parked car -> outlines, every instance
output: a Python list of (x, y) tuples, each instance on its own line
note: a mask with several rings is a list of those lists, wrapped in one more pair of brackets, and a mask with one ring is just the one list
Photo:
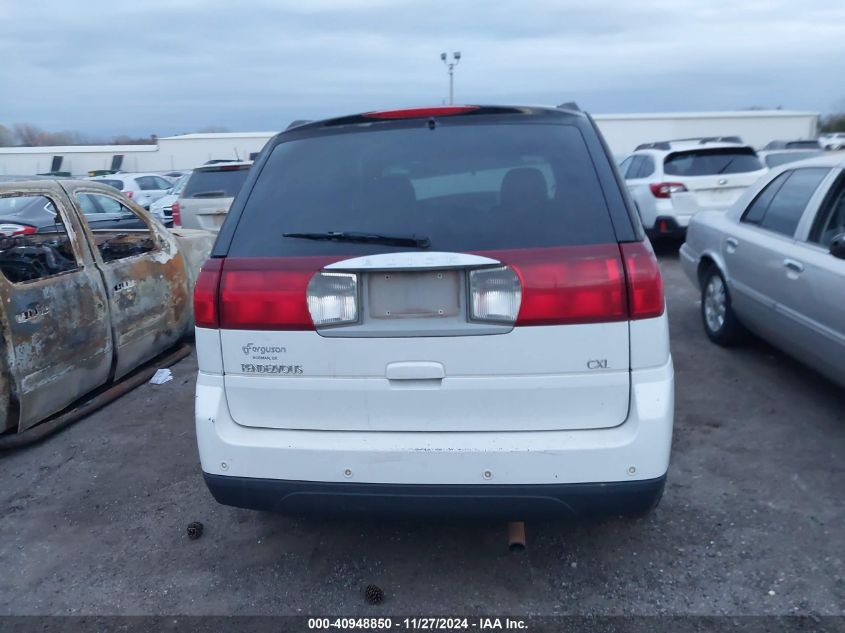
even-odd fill
[(769, 169), (775, 168), (787, 163), (796, 162), (812, 158), (823, 155), (823, 150), (819, 149), (813, 150), (782, 149), (778, 150), (765, 150), (758, 152), (758, 156)]
[(817, 139), (799, 139), (797, 140), (774, 140), (769, 142), (761, 149), (766, 150), (819, 150), (823, 148)]
[(741, 341), (746, 328), (845, 386), (845, 206), (845, 159), (841, 154), (781, 166), (756, 185), (727, 213), (702, 212), (690, 224), (686, 242), (681, 249), (681, 260), (687, 275), (700, 289), (703, 326), (710, 339), (719, 345), (731, 345)]
[(145, 209), (149, 209), (150, 205), (165, 195), (173, 184), (161, 175), (149, 173), (118, 173), (109, 175), (91, 177), (89, 180), (102, 183), (119, 190), (134, 202)]
[(745, 145), (736, 137), (713, 137), (698, 139), (688, 139), (641, 144), (619, 167), (641, 216), (646, 233), (653, 239), (662, 237), (681, 238), (694, 214), (703, 209), (724, 209), (732, 205), (743, 192), (767, 171), (752, 147)]
[(174, 225), (213, 231), (218, 232), (233, 200), (243, 186), (253, 162), (215, 162), (197, 168), (192, 172), (177, 201), (171, 206)]
[(220, 503), (282, 512), (495, 515), (515, 520), (536, 515), (569, 516), (598, 512), (639, 513), (652, 509), (661, 496), (669, 458), (673, 419), (673, 374), (660, 269), (593, 119), (571, 105), (560, 108), (450, 106), (369, 113), (303, 125), (275, 136), (266, 147), (220, 231), (211, 259), (203, 266), (195, 294), (199, 371), (196, 395), (196, 426), (201, 463), (209, 489)]
[(838, 132), (822, 135), (819, 137), (819, 141), (824, 150), (841, 150), (845, 149), (845, 132)]
[[(0, 354), (0, 433), (25, 431), (108, 382), (119, 380), (137, 367), (169, 348), (191, 330), (193, 320), (190, 298), (199, 267), (210, 251), (212, 236), (199, 231), (170, 232), (144, 210), (121, 196), (117, 190), (99, 183), (82, 180), (39, 180), (0, 184), (0, 209), (12, 214), (23, 226), (26, 214), (51, 216), (49, 226), (39, 223), (37, 231), (0, 236), (0, 328), (3, 344)], [(118, 205), (123, 213), (135, 217), (133, 229), (98, 226), (85, 211), (91, 203), (102, 209)]]
[(151, 204), (149, 210), (154, 215), (168, 227), (173, 226), (173, 204), (178, 201), (179, 195), (184, 188), (190, 176), (191, 172), (186, 172), (179, 177), (168, 191), (166, 195)]
[[(61, 224), (61, 220), (52, 201), (40, 195), (33, 196), (0, 197), (0, 235), (9, 237), (39, 233), (55, 233), (57, 226)], [(79, 196), (77, 202), (89, 225), (96, 229), (141, 229), (146, 227), (145, 222), (127, 208), (124, 201), (119, 201), (112, 197), (104, 197), (84, 194)]]

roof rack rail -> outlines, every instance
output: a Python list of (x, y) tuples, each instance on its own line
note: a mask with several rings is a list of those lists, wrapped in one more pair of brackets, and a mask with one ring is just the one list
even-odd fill
[(312, 120), (297, 119), (293, 121), (287, 126), (286, 130), (287, 130), (307, 124), (313, 122)]
[(670, 145), (668, 141), (663, 141), (659, 142), (644, 143), (639, 145), (635, 148), (635, 151), (643, 149), (657, 149), (666, 150), (671, 149)]
[(693, 137), (687, 138), (674, 139), (663, 141), (645, 143), (638, 145), (635, 150), (648, 149), (653, 149), (670, 150), (672, 143), (689, 142), (696, 142), (703, 145), (709, 143), (714, 143), (718, 142), (725, 143), (743, 143), (742, 137), (734, 135), (732, 136)]
[(741, 143), (743, 142), (741, 137), (736, 135), (732, 135), (730, 136), (721, 136), (699, 137), (695, 137), (678, 139), (674, 139), (668, 142), (697, 142), (700, 144), (704, 144), (712, 142)]
[(580, 112), (581, 110), (577, 103), (573, 101), (562, 103), (556, 106), (557, 109), (564, 109), (578, 111)]

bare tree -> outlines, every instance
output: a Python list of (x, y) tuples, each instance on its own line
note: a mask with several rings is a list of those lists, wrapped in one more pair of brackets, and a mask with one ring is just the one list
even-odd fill
[(834, 108), (834, 112), (821, 118), (820, 125), (820, 130), (822, 133), (845, 132), (845, 98), (836, 104)]
[(14, 136), (12, 132), (6, 127), (0, 123), (0, 147), (8, 147), (14, 145)]
[(820, 130), (822, 133), (845, 132), (845, 112), (841, 112), (828, 115), (821, 119)]
[(33, 125), (26, 123), (15, 123), (13, 127), (15, 137), (16, 137), (20, 145), (25, 146), (40, 146), (40, 141), (44, 133), (41, 129)]

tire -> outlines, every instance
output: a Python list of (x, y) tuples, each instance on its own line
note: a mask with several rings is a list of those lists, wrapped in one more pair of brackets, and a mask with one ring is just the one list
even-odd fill
[(727, 347), (737, 345), (745, 339), (746, 331), (732, 310), (730, 295), (724, 277), (718, 268), (711, 266), (705, 273), (703, 277), (701, 300), (701, 315), (705, 332), (710, 340), (718, 345)]

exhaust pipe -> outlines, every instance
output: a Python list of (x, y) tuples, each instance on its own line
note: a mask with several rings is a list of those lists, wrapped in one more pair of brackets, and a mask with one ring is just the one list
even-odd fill
[(510, 552), (517, 553), (525, 551), (526, 547), (525, 527), (524, 522), (508, 522), (508, 548)]

